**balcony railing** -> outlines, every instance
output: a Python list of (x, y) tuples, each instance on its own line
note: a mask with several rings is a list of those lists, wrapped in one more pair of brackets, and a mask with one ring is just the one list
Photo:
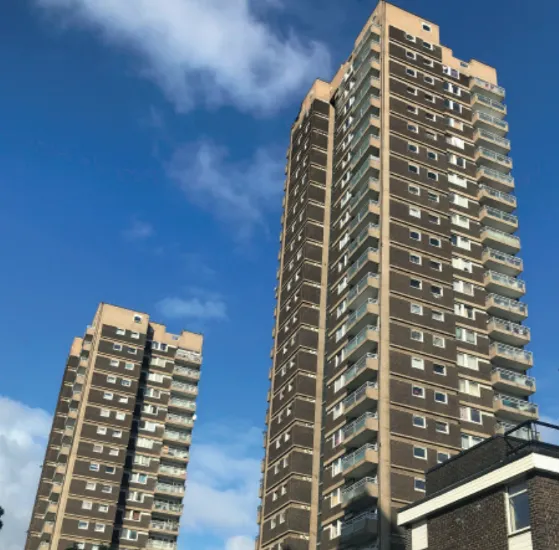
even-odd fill
[(365, 174), (370, 168), (369, 164), (366, 163), (353, 175), (350, 181), (349, 189), (351, 189), (360, 182), (362, 178)]
[(172, 397), (169, 401), (169, 405), (174, 405), (194, 410), (196, 409), (196, 404), (194, 401), (183, 399)]
[(179, 449), (172, 447), (166, 447), (165, 445), (163, 449), (165, 454), (169, 456), (180, 458), (189, 458), (189, 451), (188, 451), (184, 449)]
[(368, 389), (377, 389), (378, 385), (377, 382), (368, 381), (348, 396), (342, 401), (343, 408), (346, 410), (348, 409), (361, 400), (366, 394)]
[(505, 263), (514, 268), (521, 270), (523, 269), (523, 261), (521, 258), (507, 254), (497, 250), (488, 247), (483, 250), (483, 255), (487, 255), (488, 257), (500, 262)]
[(162, 464), (161, 463), (158, 469), (158, 472), (165, 474), (176, 475), (185, 475), (187, 471), (183, 468), (179, 468)]
[[(370, 190), (370, 183), (379, 181), (373, 178), (370, 178), (366, 185), (365, 185), (350, 199), (349, 204), (349, 208), (351, 212), (353, 209)], [(370, 199), (368, 202), (368, 208), (372, 206), (378, 206), (379, 204), (378, 200)]]
[(165, 430), (164, 433), (164, 438), (169, 439), (171, 439), (179, 441), (186, 443), (190, 443), (191, 441), (191, 435), (187, 433), (180, 432), (169, 430)]
[(161, 483), (157, 483), (156, 486), (156, 490), (162, 492), (177, 494), (184, 494), (185, 490), (185, 489), (184, 485), (180, 485)]
[(511, 145), (510, 140), (497, 135), (487, 130), (480, 128), (476, 133), (479, 137), (483, 138), (487, 141), (490, 141), (496, 144), (496, 145), (505, 149), (509, 149)]
[(488, 324), (493, 323), (502, 330), (507, 332), (513, 334), (523, 337), (530, 337), (530, 330), (528, 327), (515, 323), (496, 317), (490, 317), (488, 320)]
[[(369, 148), (373, 149), (373, 151), (377, 150), (377, 153), (373, 152), (369, 154), (369, 160), (379, 160), (379, 149), (376, 147), (371, 145), (369, 141), (367, 141), (353, 154), (350, 163), (350, 169), (353, 170), (362, 160), (362, 158)], [(371, 137), (376, 137), (372, 135)]]
[(155, 510), (164, 511), (170, 511), (176, 513), (182, 513), (183, 509), (183, 505), (171, 502), (158, 500), (154, 500), (153, 506)]
[(373, 40), (369, 42), (370, 48), (363, 49), (360, 43), (360, 51), (358, 55), (356, 55), (354, 60), (352, 64), (353, 68), (356, 69), (361, 66), (361, 65), (367, 58), (373, 54), (375, 59), (379, 60), (380, 54), (370, 49), (373, 44)]
[(347, 253), (350, 254), (363, 243), (363, 242), (369, 235), (369, 231), (372, 230), (379, 229), (379, 225), (371, 222), (367, 225), (353, 241), (348, 244), (347, 249)]
[[(369, 512), (362, 513), (343, 523), (341, 527), (341, 535), (346, 537), (356, 531), (363, 529), (365, 525), (368, 521), (376, 521), (378, 516), (376, 511), (367, 511)], [(376, 547), (372, 547), (373, 550)]]
[(175, 531), (179, 529), (179, 523), (175, 522), (168, 522), (162, 521), (152, 520), (150, 524), (150, 528), (154, 530), (162, 530)]
[(200, 377), (200, 371), (196, 369), (192, 369), (187, 367), (175, 366), (174, 369), (174, 374), (182, 375), (186, 377), (189, 377), (195, 379), (199, 379)]
[(364, 120), (356, 130), (352, 138), (351, 150), (355, 146), (368, 131), (370, 131), (373, 133), (372, 137), (379, 137), (378, 134), (376, 136), (374, 132), (379, 130), (374, 126), (372, 126), (372, 122), (377, 121), (377, 118), (371, 117), (365, 120)]
[(475, 110), (475, 115), (481, 120), (499, 127), (506, 131), (508, 130), (508, 123), (504, 121), (497, 117), (488, 114), (481, 111)]
[(171, 383), (171, 387), (172, 391), (174, 389), (180, 391), (188, 392), (193, 394), (197, 394), (198, 392), (198, 388), (196, 385), (180, 382), (173, 380)]
[(167, 550), (177, 550), (177, 544), (174, 542), (160, 540), (148, 539), (146, 548), (150, 549)]
[(475, 93), (473, 96), (473, 103), (479, 102), (479, 103), (497, 110), (498, 111), (505, 114), (507, 110), (506, 106), (502, 103), (493, 99), (488, 97), (481, 94)]
[(491, 159), (497, 162), (505, 164), (511, 167), (512, 165), (512, 160), (509, 156), (502, 155), (491, 150), (487, 149), (483, 147), (478, 147), (477, 150), (481, 155), (489, 159)]
[(503, 406), (510, 408), (533, 415), (538, 415), (538, 406), (535, 404), (521, 399), (506, 395), (502, 394), (495, 394), (493, 399), (501, 402)]
[(497, 199), (507, 203), (513, 206), (516, 206), (517, 202), (515, 195), (496, 190), (488, 186), (481, 184), (479, 187), (480, 190), (484, 190), (487, 194), (496, 198)]
[(378, 252), (378, 248), (369, 247), (347, 270), (347, 277), (349, 278), (356, 272), (368, 261), (368, 257), (370, 253), (374, 253)]
[(377, 485), (378, 482), (377, 477), (365, 477), (352, 485), (343, 489), (341, 493), (343, 503), (346, 503), (361, 495), (366, 491), (368, 485), (372, 484)]
[(372, 451), (374, 452), (378, 451), (378, 445), (376, 444), (367, 443), (352, 453), (342, 458), (342, 470), (345, 471), (352, 467), (363, 460), (364, 460), (368, 451)]
[(349, 291), (346, 297), (346, 303), (349, 304), (365, 289), (369, 287), (369, 279), (373, 278), (378, 279), (380, 274), (376, 273), (369, 272)]
[(516, 361), (519, 361), (525, 363), (532, 363), (533, 359), (533, 353), (529, 351), (513, 346), (508, 345), (500, 342), (494, 342), (490, 344), (490, 351), (503, 356), (507, 356)]
[(202, 361), (202, 353), (190, 350), (185, 350), (178, 348), (176, 351), (175, 357), (179, 359), (191, 362), (199, 365)]
[(378, 358), (377, 354), (368, 353), (350, 367), (344, 374), (344, 385), (351, 381), (366, 368), (368, 360)]
[(482, 210), (483, 212), (485, 211), (486, 213), (494, 218), (497, 218), (504, 221), (504, 222), (516, 225), (518, 224), (518, 217), (512, 214), (507, 213), (495, 208), (487, 206), (484, 206)]
[(484, 80), (477, 77), (472, 77), (471, 82), (471, 87), (478, 87), (486, 90), (489, 92), (502, 97), (505, 97), (505, 89), (495, 84), (490, 83)]
[(522, 386), (525, 386), (533, 390), (536, 386), (536, 381), (534, 377), (529, 376), (520, 374), (516, 372), (501, 368), (496, 367), (492, 369), (492, 373), (494, 373), (503, 381)]
[(485, 276), (490, 278), (490, 279), (498, 284), (507, 286), (518, 290), (524, 293), (526, 286), (523, 280), (508, 276), (497, 272), (491, 271), (486, 271)]
[(356, 321), (360, 319), (363, 315), (367, 313), (368, 305), (373, 305), (378, 304), (378, 299), (370, 298), (350, 315), (347, 319), (345, 324), (347, 328), (346, 330), (348, 331)]
[(372, 25), (365, 33), (361, 40), (358, 44), (355, 49), (355, 55), (356, 57), (360, 55), (365, 45), (369, 45), (370, 48), (373, 43), (379, 44), (381, 39), (379, 35), (374, 32), (375, 30), (379, 30), (379, 27)]
[(194, 421), (192, 417), (168, 413), (167, 417), (167, 421), (169, 421), (184, 424), (184, 425), (192, 427), (194, 425)]
[[(366, 208), (362, 209), (351, 221), (347, 227), (350, 234), (363, 220), (369, 216), (373, 217), (373, 216), (369, 209), (369, 205), (367, 205)], [(370, 201), (377, 205), (376, 201)], [(377, 223), (372, 225), (378, 227)], [(371, 226), (373, 223), (368, 224)]]
[(378, 331), (378, 326), (369, 325), (365, 327), (360, 333), (347, 344), (343, 350), (343, 356), (345, 357), (350, 353), (363, 342), (367, 339), (367, 333), (370, 331)]
[(516, 248), (520, 248), (520, 241), (519, 237), (503, 231), (487, 226), (481, 226), (480, 230), (481, 234), (485, 233), (494, 240), (507, 246)]
[(368, 420), (374, 420), (378, 418), (378, 414), (371, 412), (366, 412), (343, 429), (343, 441), (351, 437), (356, 433), (363, 429), (366, 425)]
[(480, 172), (487, 177), (498, 180), (509, 186), (514, 186), (514, 179), (511, 175), (503, 174), (503, 173), (485, 166), (478, 167), (478, 172)]
[(487, 295), (487, 304), (490, 300), (495, 304), (509, 310), (517, 313), (522, 316), (528, 316), (528, 307), (525, 303), (509, 298), (503, 296), (499, 294), (491, 293)]

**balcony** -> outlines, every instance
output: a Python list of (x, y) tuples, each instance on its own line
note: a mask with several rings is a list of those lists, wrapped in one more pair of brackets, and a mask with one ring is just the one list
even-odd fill
[(354, 338), (348, 342), (342, 351), (342, 356), (343, 360), (352, 361), (367, 354), (377, 352), (379, 337), (378, 326), (368, 325)]
[(499, 342), (494, 342), (490, 344), (489, 350), (490, 358), (493, 364), (508, 368), (518, 369), (523, 371), (533, 366), (533, 353), (517, 347), (507, 345)]
[(502, 172), (508, 173), (512, 168), (512, 159), (509, 157), (483, 147), (478, 147), (475, 152), (475, 161), (480, 165), (487, 166)]
[(194, 420), (192, 416), (179, 415), (170, 413), (169, 412), (166, 418), (166, 423), (169, 424), (178, 425), (186, 427), (192, 428), (194, 424)]
[(379, 265), (379, 251), (377, 247), (370, 247), (347, 269), (347, 277), (349, 284), (356, 275), (362, 273), (362, 268), (367, 264), (371, 262), (372, 263), (366, 267), (371, 268), (371, 272), (376, 272), (372, 268)]
[(181, 443), (188, 445), (191, 443), (191, 435), (190, 433), (171, 430), (165, 430), (163, 434), (163, 440), (180, 442)]
[(538, 418), (538, 407), (536, 404), (514, 397), (502, 394), (495, 394), (494, 399), (494, 410), (496, 415), (500, 418), (504, 418), (511, 421), (519, 422)]
[(501, 119), (507, 114), (507, 109), (504, 104), (486, 95), (475, 93), (471, 95), (471, 104), (472, 108), (480, 112), (482, 112)]
[(368, 410), (375, 409), (377, 408), (378, 393), (378, 386), (376, 381), (368, 381), (348, 396), (342, 401), (344, 412), (347, 419), (357, 418)]
[(490, 115), (482, 111), (474, 110), (473, 123), (476, 129), (483, 129), (496, 134), (501, 137), (503, 137), (508, 133), (509, 127), (507, 122), (502, 120), (498, 117)]
[(380, 146), (379, 137), (370, 136), (368, 140), (359, 148), (352, 155), (350, 163), (350, 169), (353, 170), (364, 161), (365, 163), (373, 166), (379, 168), (380, 155), (379, 144)]
[(202, 364), (202, 353), (190, 350), (186, 350), (178, 348), (176, 351), (175, 357), (180, 360), (192, 363), (198, 365)]
[(184, 378), (192, 380), (200, 380), (200, 372), (199, 370), (186, 367), (178, 366), (177, 365), (174, 367), (173, 374), (174, 378)]
[[(376, 323), (379, 315), (379, 306), (377, 298), (369, 298), (352, 313), (349, 315), (344, 324), (346, 328), (345, 335), (347, 337), (351, 337), (357, 335), (364, 327), (367, 323), (372, 321)], [(373, 319), (372, 316), (376, 316)]]
[(344, 374), (344, 383), (348, 390), (356, 389), (368, 381), (377, 379), (377, 375), (379, 367), (377, 354), (368, 353), (351, 366), (350, 366)]
[(532, 395), (536, 390), (536, 383), (535, 378), (512, 371), (501, 368), (494, 368), (492, 371), (492, 384), (495, 390), (504, 392), (518, 396), (526, 397)]
[(474, 141), (479, 146), (484, 147), (502, 154), (506, 154), (510, 152), (511, 148), (511, 144), (509, 140), (482, 128), (478, 128), (474, 134)]
[(352, 237), (365, 229), (369, 225), (379, 226), (379, 203), (376, 201), (369, 201), (350, 221), (348, 225), (348, 231), (350, 236)]
[(361, 167), (351, 178), (349, 184), (349, 189), (361, 188), (363, 183), (368, 182), (373, 183), (377, 182), (379, 185), (379, 167), (374, 165), (370, 163), (364, 163)]
[(193, 411), (196, 409), (196, 405), (194, 401), (173, 397), (171, 397), (168, 403), (168, 408), (175, 408)]
[(512, 233), (518, 229), (518, 220), (517, 216), (510, 214), (489, 206), (483, 206), (480, 211), (479, 218), (481, 222), (485, 226), (493, 228), (506, 233)]
[(510, 321), (519, 322), (525, 320), (528, 315), (528, 308), (526, 304), (497, 294), (488, 294), (486, 300), (486, 307), (488, 314), (504, 318)]
[(525, 282), (521, 280), (491, 271), (487, 271), (484, 276), (484, 285), (488, 293), (498, 294), (510, 298), (519, 298), (525, 294)]
[(174, 522), (164, 521), (152, 520), (150, 524), (150, 530), (152, 531), (165, 532), (175, 534), (177, 534), (179, 529), (179, 522)]
[[(514, 437), (520, 439), (524, 439), (529, 441), (533, 441), (533, 436), (530, 424), (529, 426), (519, 427), (515, 432), (509, 433), (509, 437)], [(518, 423), (511, 423), (503, 421), (497, 421), (496, 426), (496, 434), (504, 435), (506, 432), (510, 432), (518, 427)]]
[(376, 439), (378, 431), (378, 417), (377, 413), (367, 412), (343, 428), (343, 444), (347, 450), (356, 448)]
[(177, 543), (172, 541), (159, 540), (155, 539), (148, 539), (146, 547), (147, 549), (164, 550), (177, 550)]
[(521, 258), (514, 256), (489, 248), (484, 248), (482, 256), (482, 262), (485, 268), (496, 271), (503, 274), (511, 276), (518, 276), (523, 270), (523, 261)]
[(377, 477), (366, 477), (343, 489), (341, 494), (342, 498), (342, 507), (348, 510), (369, 507), (375, 504), (379, 495)]
[(183, 511), (183, 505), (172, 502), (159, 500), (154, 500), (153, 507), (153, 511), (157, 511), (158, 513), (171, 515), (176, 516), (181, 516)]
[(481, 92), (497, 100), (502, 100), (505, 96), (505, 90), (504, 88), (481, 79), (477, 77), (471, 77), (470, 88), (473, 93)]
[(169, 459), (174, 460), (181, 462), (188, 462), (190, 454), (188, 450), (169, 446), (165, 444), (162, 449), (162, 456)]
[(174, 380), (172, 380), (170, 388), (172, 392), (176, 393), (180, 393), (188, 395), (195, 396), (198, 394), (198, 388), (196, 385), (190, 384), (185, 383)]
[(478, 199), (481, 204), (490, 206), (511, 213), (517, 206), (517, 201), (515, 195), (505, 193), (484, 185), (479, 185), (478, 194)]
[(346, 301), (348, 308), (354, 300), (358, 300), (361, 302), (369, 298), (377, 299), (379, 290), (379, 275), (376, 273), (367, 273), (348, 293), (346, 297)]
[(367, 475), (376, 471), (378, 466), (378, 445), (369, 443), (364, 445), (357, 450), (342, 458), (342, 469), (345, 477), (357, 479), (365, 477)]
[(176, 477), (182, 479), (186, 479), (186, 469), (167, 465), (163, 464), (160, 464), (157, 472), (165, 476)]
[(480, 184), (488, 184), (492, 187), (507, 193), (514, 189), (514, 180), (513, 176), (505, 174), (496, 170), (483, 166), (479, 166), (477, 169), (477, 178)]
[(352, 546), (366, 544), (377, 538), (378, 528), (377, 513), (369, 511), (368, 512), (362, 513), (343, 523), (341, 529), (341, 540), (345, 544), (352, 544)]
[(480, 233), (481, 240), (484, 246), (498, 249), (498, 250), (507, 254), (515, 254), (519, 252), (521, 248), (519, 237), (511, 235), (502, 231), (486, 226), (482, 226)]
[(354, 195), (349, 202), (349, 211), (351, 214), (356, 210), (366, 209), (370, 212), (378, 216), (380, 215), (379, 198), (379, 183), (376, 179), (366, 183), (360, 190), (356, 190)]
[(369, 223), (347, 246), (346, 248), (349, 258), (360, 256), (367, 248), (377, 248), (379, 243), (379, 238), (380, 234), (379, 225), (374, 223)]
[(381, 29), (376, 25), (372, 24), (365, 32), (364, 35), (358, 44), (354, 47), (354, 54), (355, 58), (358, 58), (368, 51), (373, 47), (378, 47), (380, 43), (381, 39), (380, 35)]
[(519, 324), (510, 322), (496, 317), (491, 317), (488, 322), (487, 326), (490, 337), (504, 343), (515, 346), (522, 346), (527, 345), (530, 341), (530, 330), (529, 328)]
[(170, 494), (181, 497), (185, 494), (185, 489), (184, 485), (174, 484), (161, 483), (157, 482), (155, 488), (155, 493), (166, 494)]

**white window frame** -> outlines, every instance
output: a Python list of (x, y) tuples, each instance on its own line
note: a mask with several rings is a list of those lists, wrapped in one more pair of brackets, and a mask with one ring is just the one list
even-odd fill
[[(417, 427), (419, 428), (426, 429), (427, 425), (427, 421), (425, 416), (412, 414), (412, 423), (413, 427)], [(415, 419), (419, 419), (423, 422), (422, 423), (421, 425), (415, 423)]]
[(425, 368), (425, 362), (423, 358), (416, 357), (412, 356), (414, 357), (411, 357), (411, 368), (419, 370), (424, 370)]
[[(427, 461), (428, 457), (428, 451), (426, 447), (416, 446), (417, 445), (413, 446), (413, 457), (417, 459)], [(421, 451), (422, 456), (417, 456), (416, 451)]]
[[(412, 396), (417, 398), (424, 399), (425, 399), (426, 393), (426, 391), (424, 387), (416, 385), (412, 385), (411, 388), (411, 392)], [(414, 394), (414, 390), (415, 388), (421, 390), (421, 394), (417, 395)]]
[[(448, 395), (446, 392), (438, 391), (434, 391), (434, 402), (442, 404), (448, 404)], [(438, 394), (443, 396), (445, 400), (441, 401), (436, 398), (436, 397)]]

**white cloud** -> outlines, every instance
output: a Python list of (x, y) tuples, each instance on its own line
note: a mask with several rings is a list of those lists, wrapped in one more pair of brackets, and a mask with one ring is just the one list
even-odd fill
[(188, 479), (182, 528), (186, 531), (203, 536), (220, 537), (224, 539), (225, 550), (245, 550), (254, 548), (255, 516), (258, 503), (258, 488), (260, 477), (260, 461), (258, 457), (262, 452), (262, 440), (261, 431), (257, 428), (252, 428), (244, 432), (243, 427), (232, 422), (231, 425), (199, 425), (195, 431), (188, 473)]
[(186, 145), (177, 149), (167, 167), (167, 175), (178, 184), (190, 201), (212, 213), (218, 220), (226, 222), (233, 227), (236, 236), (243, 239), (249, 236), (256, 225), (264, 225), (264, 213), (274, 206), (278, 206), (283, 184), (283, 157), (280, 151), (276, 152), (263, 148), (258, 149), (248, 162), (231, 161), (227, 150), (210, 141), (201, 141), (195, 144)]
[(227, 318), (227, 307), (223, 298), (218, 294), (205, 291), (198, 289), (189, 289), (190, 297), (167, 297), (158, 302), (156, 306), (160, 313), (165, 317), (171, 319), (178, 319), (182, 318), (186, 319), (207, 320), (222, 320)]
[(148, 238), (154, 234), (154, 229), (152, 225), (148, 223), (137, 220), (134, 220), (128, 228), (123, 231), (123, 237), (127, 240), (143, 240)]
[(144, 74), (156, 82), (180, 112), (188, 110), (200, 99), (212, 105), (227, 103), (252, 112), (274, 110), (294, 93), (309, 85), (316, 77), (328, 75), (330, 62), (328, 51), (324, 45), (311, 41), (305, 43), (292, 32), (281, 35), (260, 16), (276, 3), (261, 4), (257, 13), (249, 0), (121, 0), (36, 0), (40, 6), (53, 11), (57, 17), (66, 15), (70, 21), (81, 24), (100, 32), (104, 38), (137, 54), (144, 65)]
[(0, 533), (0, 547), (4, 550), (21, 550), (24, 545), (34, 500), (37, 490), (46, 443), (51, 428), (51, 417), (47, 412), (41, 409), (29, 407), (19, 402), (0, 396), (0, 505), (6, 510), (3, 519), (4, 526)]

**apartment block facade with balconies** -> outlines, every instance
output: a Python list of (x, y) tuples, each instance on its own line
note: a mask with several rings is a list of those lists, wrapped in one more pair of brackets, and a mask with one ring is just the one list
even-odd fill
[[(438, 25), (381, 1), (357, 38), (354, 49), (331, 82), (316, 81), (302, 103), (292, 130), (287, 162), (272, 364), (258, 524), (257, 550), (364, 549), (405, 548), (395, 520), (398, 509), (425, 496), (425, 471), (487, 438), (523, 421), (538, 418), (538, 407), (529, 400), (537, 386), (527, 371), (533, 366), (528, 326), (518, 228), (504, 89), (497, 84), (496, 69), (475, 60), (463, 62), (440, 42)], [(307, 345), (297, 336), (308, 330)], [(303, 393), (302, 368), (305, 372), (307, 393)], [(305, 410), (297, 401), (306, 396)], [(301, 298), (310, 300), (305, 312)]]
[(83, 337), (74, 339), (67, 362), (57, 404), (27, 538), (25, 550), (66, 550), (71, 547), (87, 550), (95, 550), (103, 545), (131, 550), (142, 548), (176, 550), (195, 411), (202, 356), (202, 335), (185, 331), (177, 335), (167, 332), (165, 326), (151, 321), (147, 314), (103, 303), (99, 306), (92, 324), (88, 326)]

